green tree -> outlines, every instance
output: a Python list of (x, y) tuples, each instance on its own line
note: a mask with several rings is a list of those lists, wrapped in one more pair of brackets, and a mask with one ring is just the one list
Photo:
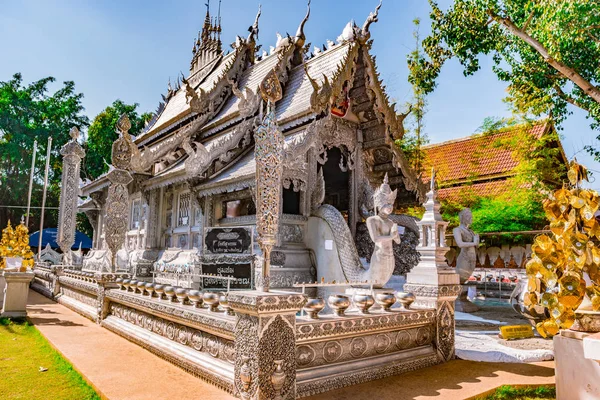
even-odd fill
[[(81, 103), (83, 95), (75, 92), (75, 83), (67, 80), (55, 93), (49, 94), (48, 85), (56, 80), (51, 76), (27, 85), (23, 84), (22, 74), (15, 74), (10, 80), (0, 83), (0, 206), (0, 226), (5, 227), (9, 219), (16, 223), (25, 212), (25, 208), (8, 208), (27, 205), (28, 186), (34, 142), (38, 141), (38, 155), (34, 172), (34, 190), (32, 196), (32, 206), (40, 206), (48, 136), (53, 138), (49, 176), (49, 185), (46, 206), (51, 207), (58, 207), (62, 168), (60, 148), (70, 140), (69, 131), (71, 127), (85, 128), (90, 122), (83, 113), (84, 109)], [(57, 227), (57, 210), (47, 210), (45, 220), (46, 227)], [(39, 210), (34, 209), (30, 218), (30, 231), (37, 231), (39, 226)]]
[[(590, 118), (592, 128), (600, 129), (600, 69), (597, 64), (600, 57), (600, 0), (456, 0), (444, 13), (434, 0), (429, 0), (431, 5), (431, 34), (423, 40), (424, 54), (411, 54), (408, 61), (410, 72), (409, 81), (428, 93), (434, 90), (441, 68), (448, 59), (456, 58), (464, 68), (464, 75), (469, 76), (479, 70), (481, 57), (491, 55), (495, 64), (493, 70), (499, 79), (509, 83), (507, 99), (518, 113), (538, 115), (548, 114), (559, 125), (570, 113), (568, 104), (585, 110)], [(588, 151), (600, 160), (600, 151), (588, 146)]]
[(136, 103), (129, 105), (117, 99), (94, 118), (88, 130), (86, 145), (86, 156), (83, 169), (88, 179), (94, 179), (108, 171), (108, 167), (106, 163), (110, 163), (111, 159), (112, 144), (119, 137), (115, 127), (118, 119), (123, 113), (127, 114), (131, 122), (132, 127), (130, 131), (131, 135), (136, 135), (141, 132), (146, 122), (152, 117), (152, 113), (144, 113), (139, 115), (137, 111), (138, 104)]
[[(395, 144), (400, 147), (414, 170), (419, 174), (423, 174), (423, 162), (424, 154), (421, 147), (429, 142), (428, 136), (425, 132), (424, 116), (427, 110), (426, 92), (419, 86), (413, 83), (412, 87), (413, 93), (413, 102), (408, 104), (411, 115), (410, 123), (406, 132), (402, 138), (396, 140)], [(422, 50), (420, 40), (419, 28), (420, 26), (420, 19), (416, 18), (413, 22), (415, 26), (413, 33), (415, 40), (415, 48), (411, 53), (409, 57), (420, 58)]]

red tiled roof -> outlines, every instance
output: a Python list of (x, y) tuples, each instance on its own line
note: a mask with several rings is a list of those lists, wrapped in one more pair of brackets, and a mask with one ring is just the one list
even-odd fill
[(431, 145), (423, 147), (425, 171), (429, 171), (433, 165), (436, 170), (436, 175), (441, 188), (449, 184), (465, 182), (475, 182), (479, 180), (488, 180), (493, 177), (509, 176), (518, 163), (513, 154), (515, 150), (511, 143), (513, 139), (518, 141), (521, 136), (529, 133), (538, 139), (546, 130), (549, 122), (543, 121), (532, 126), (525, 131), (520, 127), (498, 133), (488, 134), (481, 134)]
[(460, 203), (464, 203), (467, 198), (478, 196), (494, 197), (500, 195), (507, 191), (512, 183), (506, 179), (497, 180), (479, 183), (462, 185), (443, 188), (438, 189), (438, 199), (445, 201), (451, 201)]

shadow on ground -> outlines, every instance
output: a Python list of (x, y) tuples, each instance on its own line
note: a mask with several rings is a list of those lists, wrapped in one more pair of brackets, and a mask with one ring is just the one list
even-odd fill
[(378, 400), (395, 399), (400, 400), (436, 398), (440, 399), (463, 399), (478, 393), (468, 394), (466, 390), (469, 385), (490, 381), (489, 388), (482, 388), (479, 393), (504, 384), (518, 384), (522, 382), (539, 383), (553, 382), (554, 370), (551, 363), (547, 365), (529, 364), (484, 363), (460, 360), (453, 360), (448, 363), (407, 373), (402, 375), (387, 378), (328, 392), (307, 398), (311, 400), (319, 400), (374, 399)]

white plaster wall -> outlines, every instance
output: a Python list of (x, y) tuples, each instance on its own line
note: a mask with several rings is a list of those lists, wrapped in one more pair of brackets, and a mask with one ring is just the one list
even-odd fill
[(555, 357), (555, 361), (557, 400), (596, 400), (600, 398), (600, 365), (598, 361), (584, 358), (583, 340), (558, 335), (553, 338)]

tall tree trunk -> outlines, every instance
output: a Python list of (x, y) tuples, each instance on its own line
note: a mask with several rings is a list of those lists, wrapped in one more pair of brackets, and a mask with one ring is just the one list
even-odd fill
[(510, 32), (524, 41), (536, 50), (544, 59), (548, 64), (554, 68), (566, 78), (570, 80), (584, 91), (588, 95), (597, 102), (600, 103), (600, 90), (572, 68), (559, 61), (555, 60), (549, 53), (545, 47), (537, 40), (518, 27), (509, 19), (500, 16), (489, 10), (489, 15), (496, 21), (507, 28)]

